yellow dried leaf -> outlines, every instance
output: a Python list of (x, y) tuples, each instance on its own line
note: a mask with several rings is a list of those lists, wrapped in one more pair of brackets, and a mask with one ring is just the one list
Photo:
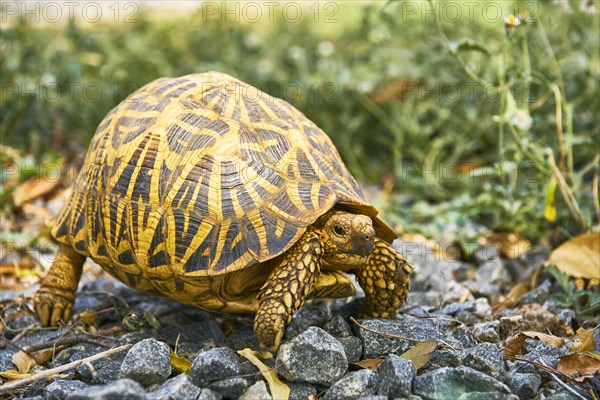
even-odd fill
[(462, 294), (459, 300), (459, 303), (463, 303), (468, 300), (470, 294), (471, 294), (470, 290), (466, 289)]
[(562, 244), (551, 253), (545, 265), (554, 264), (560, 270), (573, 277), (600, 280), (600, 233), (589, 233), (574, 237)]
[(528, 338), (542, 341), (542, 342), (553, 346), (559, 348), (563, 346), (565, 342), (563, 338), (551, 335), (538, 332), (526, 331), (524, 332), (520, 332), (508, 338), (503, 352), (504, 356), (511, 357), (515, 356), (521, 353), (524, 342)]
[(97, 315), (94, 311), (87, 309), (86, 309), (80, 313), (79, 316), (82, 321), (87, 325), (93, 325), (96, 323), (97, 319)]
[(383, 360), (383, 358), (376, 358), (374, 359), (367, 359), (363, 360), (353, 363), (352, 364), (360, 367), (364, 369), (368, 369), (373, 371), (377, 371), (379, 365)]
[(187, 373), (191, 367), (192, 363), (185, 357), (178, 355), (174, 352), (170, 352), (170, 360), (171, 366), (180, 372), (185, 373)]
[(572, 349), (573, 352), (584, 352), (593, 350), (595, 347), (595, 341), (593, 335), (593, 329), (587, 329), (580, 327), (576, 333), (576, 341), (573, 346)]
[(238, 354), (248, 359), (251, 363), (257, 367), (268, 382), (272, 398), (276, 399), (289, 400), (290, 390), (288, 386), (279, 380), (276, 371), (275, 371), (264, 364), (264, 363), (256, 356), (263, 353), (253, 351), (248, 348), (238, 351)]
[(520, 282), (514, 286), (506, 296), (506, 302), (510, 305), (516, 305), (523, 296), (530, 290), (530, 285), (526, 282)]
[(430, 359), (433, 354), (436, 350), (438, 345), (437, 340), (431, 339), (419, 343), (414, 346), (402, 354), (401, 358), (407, 359), (413, 362), (417, 370), (424, 366)]
[(591, 377), (600, 373), (600, 360), (585, 353), (575, 353), (564, 355), (559, 357), (559, 362), (557, 366), (557, 370), (562, 373), (572, 377), (579, 382), (581, 382), (587, 377)]
[(516, 233), (493, 233), (486, 238), (485, 243), (495, 245), (502, 255), (508, 258), (515, 259), (526, 253), (531, 247), (531, 243), (525, 239), (521, 239)]
[(36, 360), (27, 353), (21, 350), (12, 355), (12, 362), (16, 365), (19, 372), (23, 374), (28, 373), (30, 369), (39, 364)]
[(34, 375), (34, 374), (25, 373), (21, 373), (15, 370), (8, 370), (0, 372), (0, 377), (11, 380), (15, 380), (19, 379), (28, 378)]

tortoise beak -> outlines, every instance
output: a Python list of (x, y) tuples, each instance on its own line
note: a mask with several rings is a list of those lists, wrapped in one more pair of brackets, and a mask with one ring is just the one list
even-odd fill
[(374, 247), (375, 231), (371, 226), (367, 228), (356, 233), (352, 236), (353, 249), (355, 254), (362, 255), (370, 255), (373, 251)]

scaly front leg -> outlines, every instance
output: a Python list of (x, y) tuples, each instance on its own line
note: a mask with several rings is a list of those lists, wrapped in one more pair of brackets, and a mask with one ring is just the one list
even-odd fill
[(365, 298), (359, 312), (359, 317), (382, 318), (394, 318), (407, 298), (410, 286), (410, 275), (413, 267), (395, 250), (388, 243), (376, 238), (374, 251), (367, 264), (357, 271), (357, 280), (365, 292)]
[(55, 259), (48, 273), (42, 282), (41, 287), (35, 295), (33, 301), (34, 308), (40, 319), (43, 326), (57, 326), (60, 322), (65, 323), (69, 320), (78, 284), (81, 276), (82, 270), (86, 257), (78, 253), (71, 247), (65, 245), (61, 245), (58, 251)]
[(258, 294), (259, 308), (255, 317), (254, 328), (255, 334), (262, 346), (274, 352), (278, 348), (286, 327), (291, 321), (294, 312), (302, 306), (310, 291), (320, 271), (322, 250), (319, 235), (310, 227), (299, 241), (295, 244), (283, 255)]

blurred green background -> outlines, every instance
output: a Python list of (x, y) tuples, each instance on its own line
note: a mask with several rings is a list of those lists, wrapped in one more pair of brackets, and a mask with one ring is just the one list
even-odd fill
[[(429, 2), (425, 1), (272, 3), (271, 7), (247, 8), (247, 3), (204, 2), (196, 8), (185, 2), (180, 9), (133, 3), (106, 3), (101, 18), (77, 5), (72, 16), (58, 18), (42, 4), (36, 14), (23, 14), (23, 2), (3, 2), (0, 53), (0, 71), (2, 84), (0, 126), (3, 164), (18, 159), (28, 166), (47, 160), (80, 163), (96, 127), (106, 113), (130, 93), (155, 78), (215, 70), (231, 74), (295, 105), (331, 136), (351, 172), (368, 187), (377, 188), (377, 205), (385, 210), (386, 218), (402, 230), (438, 237), (450, 224), (469, 237), (471, 220), (493, 231), (515, 232), (526, 239), (555, 243), (598, 224), (599, 120), (599, 16), (595, 1), (563, 1)], [(3, 170), (3, 206), (8, 203), (7, 177)]]

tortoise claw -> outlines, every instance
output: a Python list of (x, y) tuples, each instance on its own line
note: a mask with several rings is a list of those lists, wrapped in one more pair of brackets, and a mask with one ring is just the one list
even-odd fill
[(34, 297), (33, 302), (34, 308), (43, 326), (56, 326), (63, 325), (69, 320), (73, 304), (73, 294), (61, 293), (57, 290), (53, 291), (48, 288), (41, 288)]

